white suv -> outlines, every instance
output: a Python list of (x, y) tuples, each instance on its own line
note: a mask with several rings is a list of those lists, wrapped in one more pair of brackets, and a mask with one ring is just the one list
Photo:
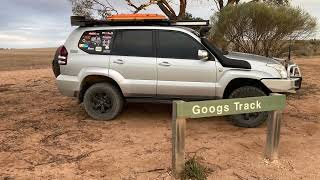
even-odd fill
[[(204, 37), (200, 37), (199, 33), (189, 28), (150, 23), (136, 25), (124, 24), (103, 24), (99, 21), (99, 26), (91, 22), (90, 26), (83, 25), (73, 31), (63, 46), (58, 49), (53, 64), (53, 69), (57, 78), (57, 84), (60, 91), (63, 95), (76, 97), (83, 103), (88, 114), (93, 118), (99, 120), (112, 120), (121, 112), (125, 101), (159, 102), (169, 102), (176, 99), (188, 100), (204, 100), (220, 98), (236, 98), (267, 95), (272, 92), (282, 93), (293, 92), (301, 87), (301, 74), (297, 65), (293, 64), (283, 65), (274, 59), (255, 55), (240, 53), (234, 53), (224, 54)], [(232, 122), (238, 126), (247, 127), (255, 127), (261, 124), (266, 120), (268, 113), (262, 112), (231, 116)]]

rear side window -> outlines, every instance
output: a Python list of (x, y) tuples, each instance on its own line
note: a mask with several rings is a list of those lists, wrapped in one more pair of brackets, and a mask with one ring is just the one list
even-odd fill
[(205, 48), (198, 42), (190, 36), (181, 32), (170, 31), (166, 31), (160, 30), (159, 33), (159, 40), (157, 52), (157, 56), (161, 58), (165, 58), (184, 59), (190, 59), (195, 60), (199, 59), (198, 56), (198, 50), (204, 50)]
[(111, 52), (112, 43), (114, 35), (114, 32), (109, 30), (104, 30), (100, 31), (88, 31), (86, 32), (82, 35), (78, 45), (79, 48), (84, 51), (90, 54), (110, 54)]
[(153, 31), (151, 30), (121, 30), (117, 31), (115, 40), (114, 45), (114, 49), (112, 54), (116, 55), (129, 56), (150, 57), (154, 57), (155, 55), (153, 45)]

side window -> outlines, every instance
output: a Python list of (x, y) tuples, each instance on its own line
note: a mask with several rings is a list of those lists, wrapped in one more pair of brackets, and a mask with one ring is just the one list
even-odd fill
[(111, 53), (112, 41), (113, 40), (114, 32), (109, 30), (105, 30), (100, 31), (88, 31), (86, 32), (82, 35), (78, 45), (79, 48), (84, 51), (90, 54), (109, 54)]
[(185, 59), (190, 59), (194, 60), (199, 59), (198, 56), (198, 50), (204, 50), (205, 48), (198, 42), (190, 36), (181, 32), (170, 31), (166, 31), (160, 30), (159, 33), (159, 43), (157, 51), (158, 53), (158, 57), (163, 58)]
[(112, 54), (116, 55), (129, 56), (149, 57), (153, 57), (155, 56), (154, 52), (153, 43), (153, 31), (151, 30), (118, 30), (116, 34), (115, 42), (114, 47)]

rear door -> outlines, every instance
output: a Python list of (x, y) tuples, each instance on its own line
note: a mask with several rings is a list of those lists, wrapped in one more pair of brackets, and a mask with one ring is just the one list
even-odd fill
[(198, 57), (198, 50), (207, 50), (204, 46), (190, 35), (182, 32), (163, 30), (158, 30), (157, 47), (157, 59), (158, 75), (157, 94), (160, 98), (162, 96), (174, 98), (201, 99), (213, 98), (215, 95), (216, 71), (216, 63), (212, 57), (210, 60), (200, 60)]
[(125, 96), (138, 96), (147, 97), (156, 95), (156, 88), (157, 74), (156, 67), (155, 47), (153, 42), (154, 36), (153, 30), (147, 30), (130, 29), (126, 30), (117, 30), (113, 48), (112, 55), (110, 58), (110, 71), (114, 71), (124, 78), (120, 83), (121, 88)]

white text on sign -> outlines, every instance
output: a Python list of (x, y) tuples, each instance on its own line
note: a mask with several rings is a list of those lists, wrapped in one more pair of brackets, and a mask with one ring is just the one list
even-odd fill
[(231, 108), (232, 108), (236, 111), (237, 111), (256, 110), (261, 109), (261, 103), (258, 99), (256, 102), (250, 103), (246, 103), (234, 102), (232, 106), (230, 107), (229, 105), (208, 106), (206, 106), (194, 105), (192, 108), (192, 110), (193, 114), (197, 115), (198, 114), (205, 114), (209, 113), (213, 114), (215, 113), (219, 115), (230, 111)]

